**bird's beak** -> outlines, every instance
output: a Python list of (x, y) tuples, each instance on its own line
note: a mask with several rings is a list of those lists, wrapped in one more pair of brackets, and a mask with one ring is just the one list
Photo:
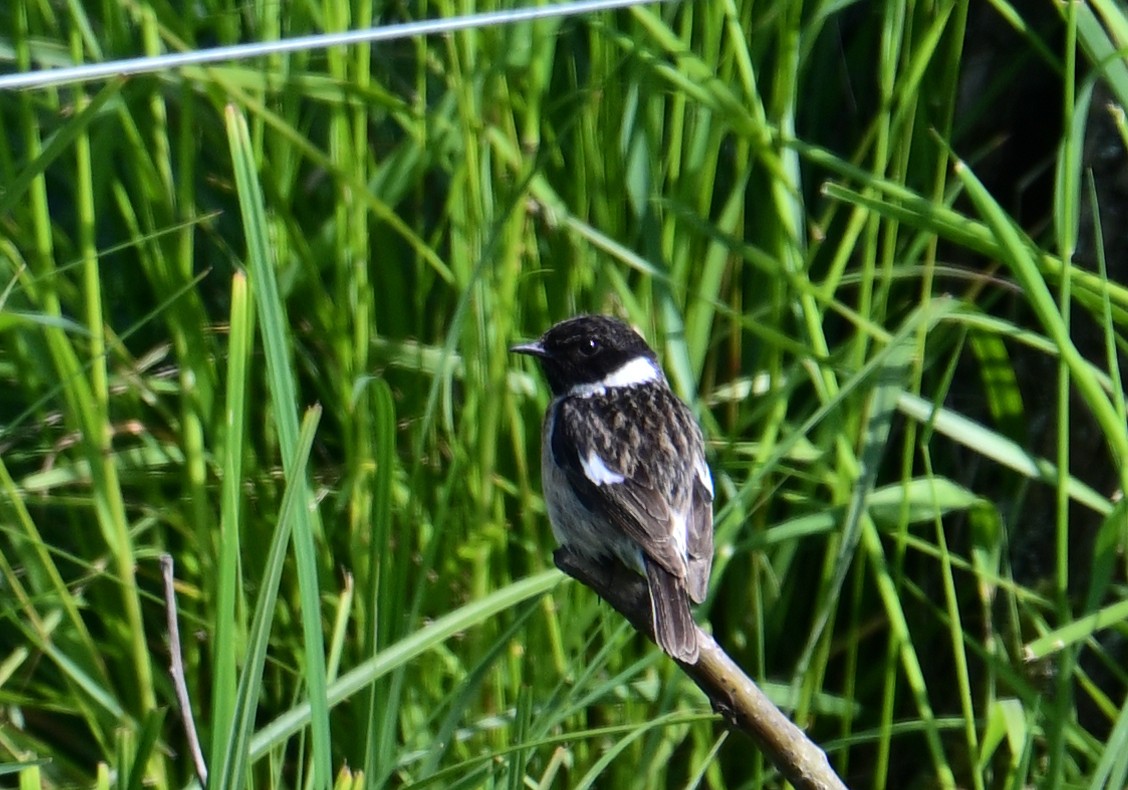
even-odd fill
[(510, 347), (510, 351), (513, 353), (525, 354), (543, 358), (548, 355), (539, 340), (527, 343), (519, 344)]

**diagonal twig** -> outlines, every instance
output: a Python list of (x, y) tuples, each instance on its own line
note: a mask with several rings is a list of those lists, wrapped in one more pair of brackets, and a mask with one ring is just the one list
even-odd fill
[[(825, 753), (779, 710), (714, 640), (698, 627), (699, 659), (695, 664), (677, 663), (711, 700), (714, 708), (734, 727), (748, 734), (791, 784), (803, 790), (845, 790), (846, 786), (830, 766)], [(553, 554), (557, 567), (593, 590), (628, 620), (635, 628), (653, 641), (654, 635), (649, 595), (644, 579), (616, 562), (598, 563), (561, 547)]]

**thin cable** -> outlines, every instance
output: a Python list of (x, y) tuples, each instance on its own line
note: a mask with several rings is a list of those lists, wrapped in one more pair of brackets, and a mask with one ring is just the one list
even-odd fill
[(312, 50), (363, 43), (372, 43), (529, 21), (556, 17), (560, 18), (668, 0), (579, 0), (572, 2), (536, 7), (473, 14), (449, 18), (418, 21), (337, 33), (316, 34), (269, 42), (260, 42), (219, 47), (208, 49), (33, 71), (0, 76), (0, 90), (35, 88), (77, 83), (106, 78), (143, 74), (195, 65), (239, 60), (275, 54)]

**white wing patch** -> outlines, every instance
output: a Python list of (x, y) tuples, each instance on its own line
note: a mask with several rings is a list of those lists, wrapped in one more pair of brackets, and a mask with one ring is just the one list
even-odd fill
[(622, 483), (625, 479), (623, 475), (616, 472), (608, 467), (603, 460), (594, 451), (580, 459), (585, 476), (598, 486), (609, 485)]
[(701, 455), (697, 455), (694, 460), (694, 465), (697, 476), (712, 498), (714, 492), (713, 484), (710, 471), (704, 459)]
[(672, 525), (671, 538), (676, 548), (677, 555), (684, 558), (688, 556), (687, 541), (688, 525), (688, 514), (685, 512), (672, 512)]

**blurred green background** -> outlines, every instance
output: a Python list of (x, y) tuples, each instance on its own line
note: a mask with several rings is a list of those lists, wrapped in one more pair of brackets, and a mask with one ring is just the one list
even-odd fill
[[(694, 685), (595, 596), (554, 570), (539, 481), (539, 422), (549, 396), (537, 371), (506, 348), (579, 311), (614, 312), (640, 327), (704, 425), (717, 489), (717, 553), (709, 601), (697, 613), (727, 650), (823, 748), (850, 787), (1124, 787), (1128, 773), (1124, 486), (1128, 441), (1120, 366), (1128, 319), (1125, 287), (1127, 20), (1118, 4), (701, 0), (0, 93), (0, 786), (187, 786), (196, 780), (170, 676), (160, 554), (173, 556), (186, 679), (212, 786), (751, 788), (784, 784), (742, 734), (728, 732)], [(498, 2), (8, 2), (0, 4), (0, 72), (8, 73), (509, 8)]]

